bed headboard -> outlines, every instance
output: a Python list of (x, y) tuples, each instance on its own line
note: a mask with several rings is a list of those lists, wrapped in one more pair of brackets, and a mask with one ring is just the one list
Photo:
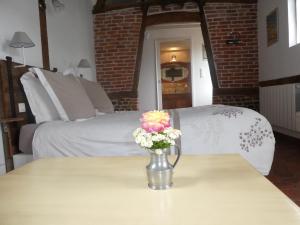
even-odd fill
[[(21, 64), (13, 62), (12, 57), (6, 57), (6, 60), (0, 60), (0, 118), (22, 118), (24, 119), (20, 122), (12, 124), (11, 128), (12, 132), (12, 139), (11, 141), (14, 146), (14, 151), (18, 151), (18, 141), (20, 126), (31, 123), (35, 123), (35, 120), (29, 106), (28, 101), (24, 92), (23, 87), (20, 81), (21, 76), (28, 71), (31, 66), (27, 65), (23, 67), (15, 67)], [(18, 103), (25, 103), (26, 112), (20, 113), (18, 107)], [(57, 71), (55, 68), (53, 71)]]
[[(6, 57), (6, 60), (0, 60), (0, 96), (1, 94), (0, 103), (1, 107), (0, 114), (1, 118), (20, 117), (24, 118), (24, 123), (33, 123), (35, 122), (22, 86), (20, 81), (20, 77), (27, 72), (30, 66), (20, 67), (14, 67), (20, 65), (20, 64), (13, 62), (11, 57)], [(18, 109), (18, 103), (25, 103), (26, 109), (26, 113), (20, 113)]]

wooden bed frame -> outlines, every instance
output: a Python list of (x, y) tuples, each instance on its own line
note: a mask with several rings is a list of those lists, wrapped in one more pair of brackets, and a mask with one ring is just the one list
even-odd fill
[[(15, 67), (21, 64), (13, 62), (12, 57), (6, 57), (6, 60), (0, 60), (0, 120), (3, 138), (5, 160), (6, 164), (6, 168), (7, 172), (14, 168), (13, 163), (13, 155), (19, 153), (19, 135), (21, 126), (31, 123), (35, 123), (34, 117), (32, 113), (22, 85), (20, 81), (21, 76), (29, 70), (32, 66), (27, 65), (23, 67)], [(25, 105), (26, 112), (19, 112), (19, 103), (24, 103)], [(57, 69), (52, 70), (57, 72)]]

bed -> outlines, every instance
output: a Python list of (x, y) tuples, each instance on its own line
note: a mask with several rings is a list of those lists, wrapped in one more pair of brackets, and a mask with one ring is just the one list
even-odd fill
[[(261, 173), (265, 175), (269, 174), (273, 159), (275, 142), (271, 126), (267, 120), (260, 114), (252, 110), (244, 108), (221, 105), (212, 105), (200, 107), (170, 110), (172, 121), (174, 127), (181, 130), (183, 134), (177, 144), (181, 149), (183, 154), (205, 154), (238, 153), (244, 157), (249, 163)], [(11, 140), (16, 149), (18, 144), (26, 143), (30, 146), (30, 150), (23, 149), (26, 155), (33, 154), (34, 159), (53, 157), (104, 156), (119, 156), (142, 155), (148, 153), (141, 149), (135, 143), (131, 133), (139, 126), (139, 119), (142, 112), (113, 112), (109, 111), (87, 119), (66, 121), (62, 119), (58, 119), (59, 115), (51, 115), (52, 121), (38, 121), (36, 116), (35, 121), (39, 124), (34, 126), (34, 131), (27, 132), (25, 128), (25, 134), (31, 133), (33, 135), (26, 135), (27, 140), (22, 141), (22, 134), (19, 140)], [(13, 114), (12, 117), (21, 116), (25, 118), (24, 123), (15, 125), (16, 131), (23, 125), (28, 126), (27, 124), (34, 121), (34, 118), (31, 112), (37, 112), (33, 108), (29, 106), (27, 99), (22, 91), (15, 92), (14, 89), (22, 90), (22, 87), (11, 89), (9, 93), (4, 92), (5, 88), (2, 87), (2, 93), (12, 100), (22, 101), (26, 103), (27, 113), (19, 114), (15, 112), (11, 113), (16, 107), (15, 101), (10, 101), (11, 110), (6, 110), (8, 114)], [(19, 83), (20, 77), (28, 70), (26, 68), (19, 72), (15, 71), (16, 75), (8, 68), (8, 77), (11, 77)], [(15, 135), (10, 135), (10, 137), (15, 137)], [(28, 140), (29, 136), (33, 139)], [(37, 96), (36, 93), (31, 96)]]
[[(188, 108), (178, 109), (170, 111), (174, 126), (182, 131), (183, 134), (179, 144), (183, 154), (192, 154), (196, 155), (203, 154), (238, 153), (244, 157), (254, 167), (261, 173), (265, 175), (269, 173), (272, 164), (275, 144), (273, 133), (270, 125), (266, 119), (258, 113), (250, 109), (220, 105), (212, 105), (193, 108)], [(142, 155), (147, 153), (144, 150), (139, 148), (135, 143), (132, 134), (133, 130), (139, 126), (139, 122), (140, 112), (118, 112), (99, 116), (83, 121), (71, 122), (57, 121), (45, 123), (39, 126), (35, 132), (33, 140), (33, 155), (35, 159), (53, 157), (100, 156), (119, 156)]]

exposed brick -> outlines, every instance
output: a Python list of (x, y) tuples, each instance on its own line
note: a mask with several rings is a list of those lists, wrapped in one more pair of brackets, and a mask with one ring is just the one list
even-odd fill
[[(207, 18), (208, 27), (220, 87), (225, 88), (250, 88), (258, 86), (258, 55), (257, 32), (257, 4), (239, 3), (206, 3), (204, 10)], [(130, 8), (128, 9), (115, 10), (95, 15), (94, 20), (95, 46), (95, 50), (97, 74), (97, 79), (108, 93), (124, 91), (131, 91), (133, 86), (133, 81), (137, 51), (142, 18), (142, 13), (140, 8)], [(238, 96), (214, 96), (214, 103), (249, 107), (254, 109), (258, 108), (258, 96)], [(151, 6), (148, 12), (149, 16), (151, 14), (175, 11), (198, 11), (198, 6), (194, 3), (190, 2), (185, 4), (183, 9), (179, 9), (177, 5), (170, 5), (164, 10), (159, 6)], [(138, 102), (136, 98), (121, 97), (120, 99), (113, 99), (116, 110), (136, 110)], [(230, 32), (236, 32), (240, 33), (241, 44), (237, 45), (227, 45), (226, 40), (230, 37)]]
[[(216, 69), (220, 87), (225, 88), (247, 88), (258, 87), (258, 51), (257, 28), (257, 4), (231, 3), (207, 3), (204, 8), (208, 23), (208, 28), (212, 46), (213, 54), (215, 59)], [(216, 104), (222, 104), (246, 107), (258, 110), (259, 101), (258, 96), (245, 96), (241, 95), (231, 96), (225, 95), (227, 96), (214, 96), (213, 103)], [(241, 45), (227, 45), (226, 40), (230, 37), (230, 32), (240, 32)]]
[[(127, 9), (115, 10), (95, 15), (94, 20), (95, 46), (95, 52), (97, 75), (97, 79), (102, 85), (107, 93), (126, 91), (131, 91), (133, 87), (133, 78), (135, 70), (135, 63), (137, 54), (140, 30), (141, 29), (142, 13), (140, 8), (129, 8)], [(136, 110), (137, 106), (137, 99), (129, 99), (122, 98), (122, 99), (113, 101), (115, 105), (116, 110)]]
[[(215, 58), (217, 74), (221, 88), (246, 87), (258, 87), (258, 51), (257, 28), (257, 4), (233, 3), (207, 3), (204, 8), (208, 23), (208, 28), (211, 41), (214, 58)], [(236, 32), (240, 33), (241, 44), (237, 45), (230, 45), (226, 44), (226, 40), (230, 37), (230, 32)], [(235, 81), (233, 82), (227, 82), (229, 81)]]
[(259, 100), (257, 96), (236, 95), (224, 95), (222, 96), (214, 96), (213, 99), (213, 103), (216, 104), (220, 104), (236, 106), (249, 108), (254, 110), (259, 111)]
[(138, 101), (137, 98), (134, 98), (123, 97), (116, 99), (112, 99), (112, 102), (114, 106), (116, 111), (128, 111), (137, 110)]

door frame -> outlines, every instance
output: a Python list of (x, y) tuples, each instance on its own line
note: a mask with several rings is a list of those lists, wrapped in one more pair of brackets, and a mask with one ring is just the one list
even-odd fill
[(157, 110), (161, 110), (163, 109), (162, 100), (162, 89), (161, 72), (160, 53), (160, 46), (162, 42), (175, 41), (188, 41), (189, 43), (190, 49), (190, 64), (191, 70), (190, 68), (191, 90), (191, 96), (192, 106), (194, 106), (193, 95), (193, 61), (192, 42), (192, 38), (190, 37), (184, 37), (180, 38), (172, 38), (156, 39), (155, 42), (155, 61), (156, 81), (156, 106)]
[(161, 110), (162, 108), (162, 92), (161, 77), (161, 73), (160, 56), (160, 43), (164, 41), (159, 40), (155, 40), (155, 62), (156, 80), (156, 106), (157, 110)]

